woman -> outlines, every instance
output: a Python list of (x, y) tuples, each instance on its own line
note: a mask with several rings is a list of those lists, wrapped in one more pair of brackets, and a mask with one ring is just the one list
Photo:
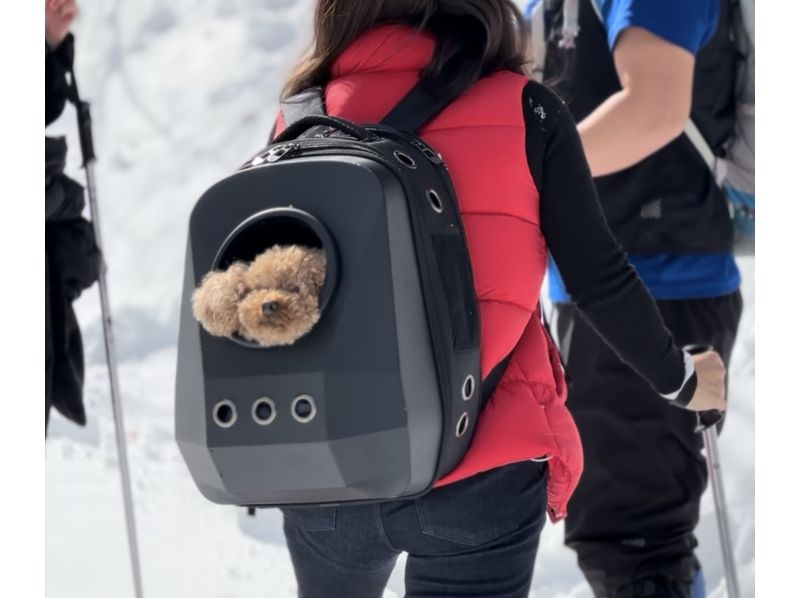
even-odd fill
[(302, 598), (380, 597), (400, 551), (408, 552), (405, 589), (410, 597), (466, 596), (527, 597), (545, 511), (556, 521), (566, 516), (566, 504), (580, 477), (582, 457), (578, 433), (564, 404), (566, 391), (558, 356), (541, 323), (537, 307), (548, 249), (556, 260), (569, 291), (587, 319), (629, 365), (641, 374), (661, 395), (695, 410), (724, 409), (724, 367), (714, 352), (691, 358), (675, 347), (651, 299), (605, 224), (574, 123), (559, 99), (524, 75), (522, 19), (511, 0), (318, 0), (314, 46), (286, 85), (285, 97), (313, 86), (324, 85), (327, 113), (360, 123), (380, 121), (420, 78), (437, 76), (453, 58), (462, 66), (451, 84), (461, 95), (418, 133), (444, 157), (455, 187), (468, 242), (481, 318), (481, 366), (484, 377), (513, 349), (509, 365), (480, 418), (471, 447), (461, 463), (422, 498), (374, 505), (284, 509), (286, 535)]

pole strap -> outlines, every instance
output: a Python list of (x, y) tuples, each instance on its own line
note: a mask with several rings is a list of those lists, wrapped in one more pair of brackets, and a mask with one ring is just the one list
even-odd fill
[(69, 79), (67, 98), (75, 107), (77, 114), (79, 137), (84, 168), (89, 163), (96, 161), (96, 156), (94, 148), (91, 112), (89, 103), (81, 99), (78, 89), (76, 75), (75, 77), (74, 67), (70, 66), (68, 71)]

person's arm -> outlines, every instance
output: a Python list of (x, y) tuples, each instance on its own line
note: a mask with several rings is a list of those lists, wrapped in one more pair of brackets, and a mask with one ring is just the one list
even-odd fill
[(549, 250), (558, 266), (566, 287), (581, 313), (622, 359), (642, 376), (662, 396), (685, 403), (690, 400), (688, 408), (696, 410), (724, 409), (724, 367), (718, 355), (710, 353), (691, 359), (675, 345), (652, 298), (632, 267), (607, 225), (597, 195), (576, 127), (566, 106), (555, 96), (539, 84), (529, 82), (523, 93), (523, 106), (526, 128), (526, 152), (532, 176), (540, 195), (541, 228)]
[(632, 26), (620, 33), (613, 51), (614, 61), (622, 89), (610, 97), (579, 123), (578, 128), (592, 173), (595, 177), (613, 173), (634, 165), (661, 148), (680, 135), (690, 116), (694, 65), (694, 56), (681, 46), (673, 44), (643, 28)]

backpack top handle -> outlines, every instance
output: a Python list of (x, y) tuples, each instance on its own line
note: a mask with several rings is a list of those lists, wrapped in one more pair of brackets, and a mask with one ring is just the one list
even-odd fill
[(317, 126), (326, 126), (343, 132), (363, 142), (367, 142), (377, 140), (376, 136), (365, 128), (348, 121), (334, 117), (325, 115), (305, 115), (287, 127), (279, 136), (274, 139), (273, 143), (279, 143), (294, 140), (310, 129)]

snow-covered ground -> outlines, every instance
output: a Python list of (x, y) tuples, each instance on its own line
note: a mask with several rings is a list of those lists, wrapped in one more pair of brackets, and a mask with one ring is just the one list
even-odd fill
[[(248, 597), (285, 598), (296, 594), (278, 512), (266, 511), (251, 519), (240, 509), (210, 504), (195, 489), (173, 439), (173, 398), (178, 310), (188, 214), (198, 195), (262, 145), (271, 124), (279, 85), (309, 36), (313, 0), (153, 0), (84, 2), (76, 30), (78, 67), (82, 93), (93, 101), (103, 228), (111, 287), (145, 591), (147, 597), (233, 598)], [(46, 489), (46, 569), (48, 598), (124, 598), (132, 595), (118, 468), (99, 320), (97, 293), (93, 288), (77, 304), (84, 331), (87, 357), (86, 396), (89, 424), (80, 429), (54, 413), (47, 442)], [(745, 311), (731, 369), (731, 409), (722, 443), (723, 467), (744, 597), (754, 597), (754, 261), (741, 261), (744, 278)], [(552, 598), (589, 598), (572, 553), (562, 546), (563, 526), (547, 525), (536, 566), (532, 596)], [(712, 501), (706, 495), (699, 534), (710, 597), (723, 598), (722, 573)], [(68, 111), (50, 133), (66, 133), (72, 142), (71, 171), (80, 178), (73, 112)], [(403, 596), (402, 561), (390, 581), (386, 596)]]

